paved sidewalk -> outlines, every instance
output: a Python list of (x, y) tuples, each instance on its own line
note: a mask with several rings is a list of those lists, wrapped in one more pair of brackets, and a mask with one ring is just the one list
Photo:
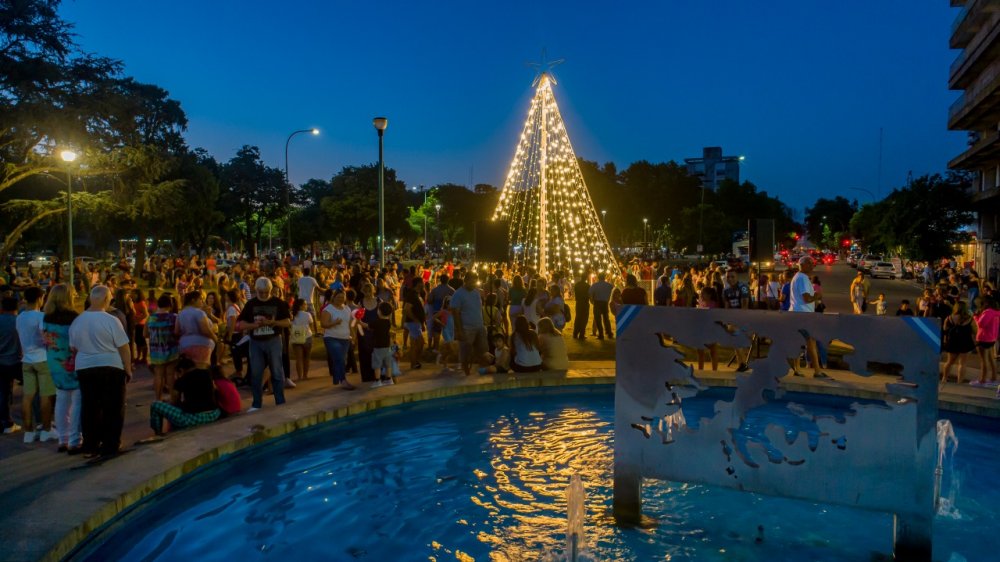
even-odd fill
[[(4, 561), (58, 559), (99, 525), (158, 488), (203, 465), (246, 446), (336, 418), (407, 402), (496, 389), (614, 383), (613, 361), (577, 361), (568, 373), (543, 373), (527, 375), (464, 376), (456, 372), (442, 373), (432, 364), (417, 372), (407, 372), (394, 386), (371, 389), (366, 386), (352, 392), (333, 387), (323, 362), (313, 361), (310, 379), (286, 391), (287, 404), (275, 408), (272, 397), (265, 397), (263, 410), (252, 414), (242, 414), (206, 426), (174, 433), (162, 442), (134, 447), (130, 453), (99, 466), (88, 466), (82, 458), (57, 453), (55, 443), (24, 445), (20, 433), (0, 437), (0, 541)], [(782, 380), (786, 389), (871, 398), (884, 396), (885, 384), (897, 380), (887, 376), (859, 377), (848, 372), (830, 371), (831, 380), (791, 377)], [(128, 388), (128, 403), (123, 443), (128, 446), (152, 434), (148, 426), (148, 409), (152, 394), (150, 374), (143, 368)], [(1000, 402), (993, 398), (995, 390), (948, 383), (941, 392), (942, 408), (1000, 418)], [(735, 372), (729, 369), (699, 374), (707, 384), (719, 386), (735, 386)], [(249, 390), (241, 389), (245, 409), (249, 403)], [(358, 375), (350, 375), (350, 380), (358, 384)]]

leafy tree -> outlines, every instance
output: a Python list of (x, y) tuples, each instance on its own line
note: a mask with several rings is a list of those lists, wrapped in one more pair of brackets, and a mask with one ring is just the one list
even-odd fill
[[(378, 247), (375, 242), (378, 232), (378, 164), (362, 166), (345, 166), (330, 182), (331, 190), (329, 196), (322, 199), (321, 206), (332, 235), (346, 242), (357, 242), (372, 248)], [(405, 183), (397, 179), (395, 170), (387, 167), (384, 172), (385, 231), (387, 240), (405, 235), (409, 229), (407, 222), (407, 202), (409, 198)]]
[[(12, 253), (16, 245), (25, 232), (34, 227), (48, 225), (65, 219), (66, 209), (66, 195), (64, 191), (59, 197), (44, 200), (24, 199), (11, 200), (1, 206), (4, 215), (15, 220), (17, 224), (7, 231), (0, 246), (0, 261), (6, 262), (7, 257)], [(74, 192), (72, 196), (72, 204), (74, 211), (91, 215), (105, 215), (115, 212), (116, 208), (110, 198), (110, 193), (106, 191), (94, 194), (87, 192)]]
[(426, 228), (427, 234), (427, 240), (424, 242), (429, 245), (434, 238), (433, 233), (439, 228), (437, 218), (436, 206), (442, 203), (433, 189), (419, 207), (409, 207), (408, 211), (407, 222), (412, 232), (417, 234), (419, 238), (423, 239)]
[[(474, 243), (475, 223), (491, 220), (499, 198), (499, 190), (485, 184), (476, 191), (471, 191), (464, 186), (455, 184), (441, 184), (433, 188), (435, 198), (441, 203), (440, 220), (438, 232), (442, 242), (448, 246), (460, 244), (469, 244)], [(434, 216), (437, 217), (437, 211), (433, 208)]]
[(226, 221), (237, 230), (246, 250), (254, 257), (261, 240), (264, 224), (283, 218), (285, 209), (285, 182), (282, 170), (266, 166), (262, 160), (258, 148), (254, 146), (244, 145), (233, 158), (220, 168), (221, 188), (220, 202)]
[(852, 234), (861, 239), (872, 249), (898, 252), (911, 259), (928, 260), (954, 254), (954, 245), (966, 240), (969, 235), (962, 229), (973, 221), (974, 215), (971, 210), (970, 181), (967, 175), (959, 173), (950, 173), (944, 177), (938, 174), (921, 176), (905, 188), (898, 188), (880, 202), (865, 205), (855, 214), (850, 223)]
[[(812, 207), (807, 209), (805, 219), (805, 227), (809, 238), (813, 243), (818, 245), (825, 244), (829, 247), (837, 247), (841, 235), (849, 231), (850, 227), (850, 221), (858, 209), (857, 201), (851, 201), (841, 196), (837, 196), (833, 199), (819, 198)], [(824, 226), (829, 231), (829, 235), (824, 235)]]
[(180, 181), (174, 196), (164, 202), (165, 208), (161, 211), (167, 227), (171, 229), (174, 241), (186, 240), (198, 253), (204, 252), (210, 238), (225, 220), (225, 214), (219, 209), (220, 187), (216, 173), (219, 169), (218, 163), (201, 148), (178, 157), (173, 170), (167, 176), (172, 181)]
[(59, 0), (0, 0), (0, 192), (33, 175), (58, 167), (59, 162), (54, 154), (58, 145), (87, 146), (94, 131), (105, 126), (93, 113), (100, 86), (112, 79), (121, 68), (117, 61), (80, 52), (73, 40), (72, 26), (58, 16)]
[(332, 188), (329, 181), (318, 179), (310, 179), (297, 190), (301, 205), (292, 212), (293, 235), (296, 244), (300, 245), (305, 241), (310, 242), (330, 240), (333, 236), (333, 232), (326, 220), (324, 212), (321, 206), (323, 199), (332, 193)]

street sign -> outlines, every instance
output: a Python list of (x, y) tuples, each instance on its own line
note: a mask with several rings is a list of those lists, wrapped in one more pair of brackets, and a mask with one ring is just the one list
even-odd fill
[(703, 245), (699, 244), (697, 246), (697, 250), (696, 250), (699, 254), (703, 252)]

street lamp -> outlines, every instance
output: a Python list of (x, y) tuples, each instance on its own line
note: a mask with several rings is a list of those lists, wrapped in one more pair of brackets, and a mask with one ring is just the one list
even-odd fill
[(77, 154), (70, 150), (61, 150), (60, 155), (61, 159), (67, 164), (66, 168), (67, 180), (67, 203), (68, 259), (68, 268), (69, 284), (71, 288), (75, 288), (74, 269), (73, 231), (72, 222), (72, 207), (71, 203), (72, 185), (72, 177), (69, 165), (77, 159)]
[(292, 229), (291, 222), (291, 212), (290, 197), (291, 185), (289, 177), (288, 155), (289, 143), (294, 136), (301, 133), (312, 133), (314, 136), (319, 134), (319, 130), (315, 127), (310, 129), (297, 130), (291, 133), (286, 139), (285, 154), (285, 179), (286, 183), (285, 190), (286, 216), (286, 221), (288, 237), (287, 243), (291, 258), (292, 243), (291, 238)]
[[(422, 213), (424, 216), (424, 227), (423, 244), (424, 252), (426, 255), (427, 249), (427, 234), (428, 222), (427, 218), (426, 213)], [(424, 185), (420, 185), (419, 187), (415, 186), (411, 188), (413, 191), (418, 192), (423, 194), (423, 203), (422, 208), (426, 206), (427, 198), (427, 192), (424, 187)]]
[(606, 216), (607, 210), (605, 209), (606, 210), (601, 210), (602, 220), (602, 227), (605, 227), (606, 229)]
[(378, 188), (379, 226), (378, 240), (379, 248), (379, 265), (380, 269), (384, 267), (385, 263), (384, 256), (384, 175), (383, 142), (384, 132), (389, 121), (384, 117), (375, 117), (373, 120), (373, 126), (377, 129), (379, 148), (379, 165)]
[(643, 218), (643, 222), (644, 226), (643, 231), (643, 247), (644, 253), (646, 248), (647, 240), (648, 218)]
[(442, 206), (440, 203), (435, 205), (436, 213), (436, 225), (438, 232), (439, 236), (439, 240), (441, 238), (440, 215), (440, 211)]
[(871, 198), (873, 204), (876, 202), (876, 198), (874, 194), (869, 190), (862, 188), (848, 188), (851, 190), (857, 191), (865, 193)]

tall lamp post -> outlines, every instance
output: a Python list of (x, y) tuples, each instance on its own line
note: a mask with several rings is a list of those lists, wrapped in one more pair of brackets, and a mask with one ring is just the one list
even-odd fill
[(388, 123), (387, 117), (375, 117), (373, 120), (373, 125), (377, 131), (378, 137), (379, 164), (378, 187), (379, 229), (378, 237), (379, 251), (379, 266), (381, 270), (385, 265), (384, 254), (384, 171), (383, 144), (384, 132)]
[(647, 247), (647, 238), (648, 222), (648, 218), (643, 218), (643, 251), (645, 254)]
[[(423, 244), (423, 248), (425, 255), (427, 252), (428, 245), (427, 242), (427, 236), (428, 222), (427, 218), (426, 213), (422, 213), (424, 214), (424, 225)], [(423, 184), (418, 187), (411, 188), (416, 192), (423, 193), (423, 206), (426, 206), (427, 198), (427, 189), (426, 191)]]
[(435, 204), (436, 214), (436, 227), (438, 232), (439, 238), (439, 244), (442, 243), (441, 239), (440, 212), (441, 208), (441, 204)]
[(67, 182), (67, 216), (68, 272), (69, 284), (71, 288), (75, 288), (74, 270), (75, 266), (74, 259), (72, 218), (73, 218), (71, 201), (72, 187), (72, 178), (71, 169), (69, 165), (77, 159), (77, 154), (70, 150), (63, 150), (60, 154), (61, 159), (67, 164), (66, 168)]
[(291, 210), (290, 197), (291, 185), (289, 177), (288, 154), (290, 141), (296, 135), (302, 133), (310, 133), (314, 135), (318, 135), (320, 131), (316, 128), (298, 130), (291, 133), (286, 139), (285, 152), (285, 179), (286, 183), (285, 190), (286, 216), (286, 221), (288, 238), (287, 243), (289, 252), (291, 252), (292, 245), (291, 240), (292, 227), (291, 224)]

